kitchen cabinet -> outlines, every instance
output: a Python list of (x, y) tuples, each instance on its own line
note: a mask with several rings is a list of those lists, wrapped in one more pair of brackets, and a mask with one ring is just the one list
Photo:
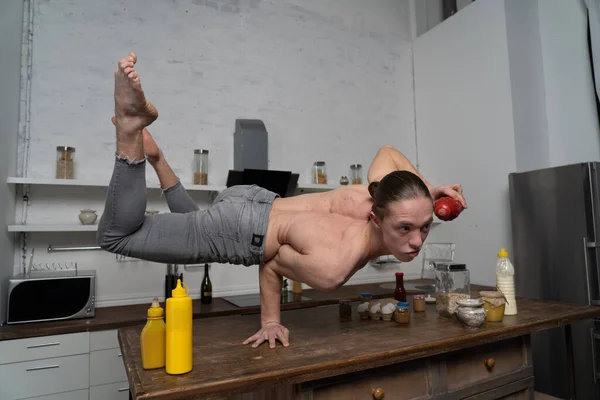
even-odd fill
[(55, 399), (67, 400), (100, 399), (129, 399), (129, 388), (117, 336), (117, 329), (94, 332), (83, 332), (0, 341), (0, 399), (9, 400), (42, 398), (46, 400)]

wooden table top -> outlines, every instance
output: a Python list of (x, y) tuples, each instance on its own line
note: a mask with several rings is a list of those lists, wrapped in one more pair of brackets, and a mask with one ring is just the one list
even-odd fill
[[(0, 340), (7, 340), (90, 331), (98, 331), (145, 324), (147, 311), (153, 299), (149, 298), (147, 304), (143, 304), (97, 308), (95, 317), (86, 319), (78, 319), (0, 326)], [(309, 297), (310, 301), (294, 302), (280, 305), (282, 311), (337, 303), (341, 299), (358, 300), (360, 293), (367, 291), (372, 293), (374, 298), (380, 298), (393, 295), (393, 289), (382, 288), (381, 284), (391, 284), (395, 282), (383, 282), (343, 286), (332, 292), (321, 292), (311, 289), (304, 290), (300, 296)], [(238, 307), (219, 297), (213, 299), (212, 304), (201, 304), (199, 300), (193, 300), (193, 315), (195, 319), (238, 314), (260, 314), (260, 306)], [(481, 286), (473, 285), (474, 290), (481, 290)], [(406, 281), (407, 284), (420, 282), (418, 281)], [(420, 292), (407, 290), (408, 294)]]
[(276, 349), (270, 349), (266, 343), (255, 349), (241, 343), (258, 330), (261, 321), (255, 316), (239, 315), (194, 321), (193, 370), (186, 375), (170, 376), (162, 369), (144, 371), (141, 366), (140, 335), (142, 327), (128, 327), (119, 330), (119, 338), (133, 399), (151, 399), (202, 398), (210, 394), (223, 396), (234, 393), (283, 384), (294, 384), (443, 353), (518, 336), (571, 323), (578, 320), (600, 316), (600, 307), (583, 306), (524, 299), (518, 299), (519, 315), (506, 316), (502, 322), (487, 323), (479, 330), (464, 329), (457, 320), (438, 316), (434, 305), (428, 305), (425, 313), (412, 312), (410, 325), (403, 325), (386, 321), (360, 320), (356, 310), (357, 303), (353, 304), (352, 321), (340, 321), (337, 305), (295, 310), (282, 313), (282, 322), (290, 331), (290, 346), (284, 349), (279, 343)]

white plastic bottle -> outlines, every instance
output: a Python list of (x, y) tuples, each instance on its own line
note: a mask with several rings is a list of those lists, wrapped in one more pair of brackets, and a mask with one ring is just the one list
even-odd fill
[(503, 293), (506, 298), (507, 302), (505, 306), (505, 315), (517, 315), (517, 307), (515, 295), (514, 275), (515, 273), (514, 267), (508, 257), (508, 252), (503, 248), (499, 251), (496, 267), (496, 280), (498, 289)]

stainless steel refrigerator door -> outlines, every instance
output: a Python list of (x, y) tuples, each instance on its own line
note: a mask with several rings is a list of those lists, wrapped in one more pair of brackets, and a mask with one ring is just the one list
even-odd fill
[[(513, 259), (515, 267), (515, 286), (517, 296), (588, 305), (592, 298), (596, 299), (598, 290), (596, 268), (595, 248), (586, 246), (588, 242), (596, 242), (593, 228), (596, 219), (591, 210), (592, 201), (590, 184), (593, 179), (590, 163), (578, 164), (509, 175), (509, 181), (513, 238)], [(532, 335), (532, 342), (536, 390), (562, 398), (568, 398), (568, 389), (564, 332), (559, 328)], [(590, 333), (592, 320), (573, 325), (573, 348), (575, 360), (576, 391), (578, 399), (600, 398), (600, 390), (594, 380), (593, 348)]]

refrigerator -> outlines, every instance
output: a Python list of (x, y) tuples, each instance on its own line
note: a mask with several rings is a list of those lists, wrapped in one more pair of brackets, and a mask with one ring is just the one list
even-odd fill
[[(513, 250), (510, 256), (515, 268), (515, 288), (517, 296), (585, 305), (600, 306), (600, 162), (588, 162), (509, 174), (509, 188)], [(562, 399), (569, 398), (566, 335), (565, 328), (555, 328), (550, 330), (532, 334), (532, 342), (535, 386), (536, 390)], [(572, 325), (572, 345), (574, 360), (574, 386), (577, 399), (600, 399), (600, 320), (591, 319)]]

